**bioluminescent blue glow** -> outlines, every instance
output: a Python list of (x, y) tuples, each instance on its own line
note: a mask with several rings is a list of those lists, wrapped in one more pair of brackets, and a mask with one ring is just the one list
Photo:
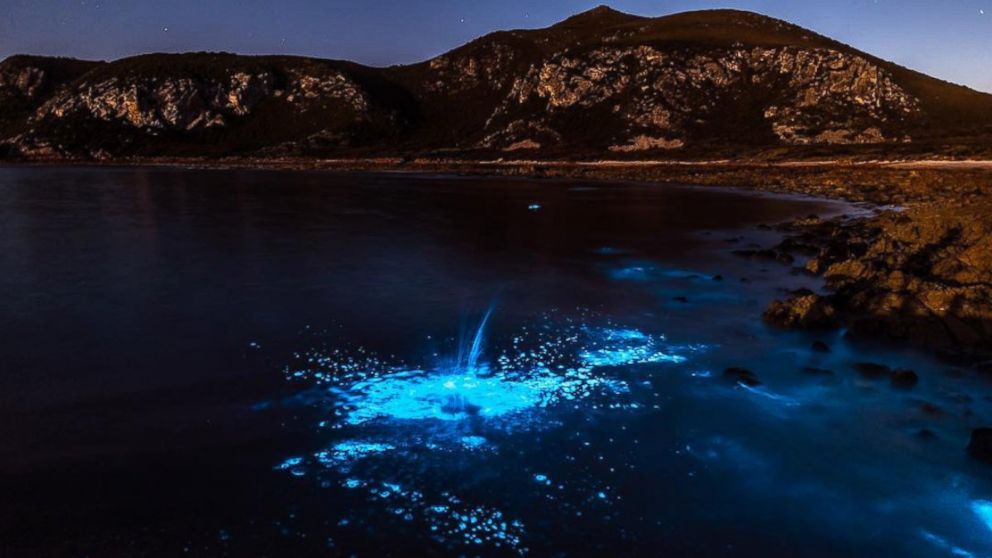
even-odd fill
[(476, 449), (481, 448), (487, 444), (486, 438), (479, 436), (463, 436), (461, 439), (461, 443), (464, 448), (469, 449)]
[(943, 550), (949, 553), (949, 555), (959, 558), (976, 558), (975, 554), (955, 545), (952, 544), (944, 538), (929, 531), (925, 530), (921, 530), (921, 536), (926, 540), (932, 543)]
[(580, 357), (585, 365), (592, 367), (621, 366), (635, 364), (658, 363), (666, 362), (673, 363), (682, 363), (686, 361), (686, 357), (661, 351), (654, 351), (650, 345), (612, 349), (605, 348), (581, 353)]
[(974, 512), (990, 531), (992, 531), (992, 501), (984, 500), (980, 500), (972, 503), (971, 506)]
[(481, 355), (483, 345), (485, 330), (487, 324), (494, 310), (494, 305), (491, 305), (484, 315), (479, 325), (473, 338), (467, 361), (464, 368), (470, 372), (474, 372), (477, 370), (479, 358)]
[(396, 448), (392, 444), (352, 440), (348, 440), (334, 445), (331, 449), (318, 452), (315, 456), (318, 461), (327, 466), (333, 466), (346, 464), (374, 455), (390, 451)]
[(449, 421), (461, 421), (470, 417), (489, 418), (501, 417), (537, 407), (545, 407), (563, 400), (581, 397), (598, 388), (623, 390), (620, 384), (571, 371), (563, 375), (543, 373), (532, 374), (528, 377), (496, 372), (488, 375), (456, 374), (439, 375), (424, 371), (408, 371), (395, 373), (356, 384), (343, 395), (348, 407), (345, 420), (349, 424), (356, 425), (379, 419), (406, 421), (436, 420)]
[(431, 536), (442, 542), (462, 544), (469, 546), (490, 545), (496, 548), (506, 548), (523, 555), (527, 549), (521, 545), (525, 526), (518, 520), (507, 518), (502, 511), (490, 506), (468, 504), (450, 493), (442, 493), (437, 500), (428, 497), (421, 491), (390, 482), (369, 482), (357, 479), (347, 479), (341, 484), (349, 490), (364, 490), (370, 500), (384, 504), (388, 513), (408, 521), (419, 519), (427, 524)]
[(613, 279), (617, 280), (640, 281), (648, 281), (662, 279), (698, 279), (703, 277), (703, 274), (694, 271), (674, 268), (664, 267), (652, 262), (632, 262), (618, 268), (613, 268), (608, 271), (608, 275)]
[[(567, 320), (563, 323), (549, 322), (523, 327), (487, 361), (482, 351), (487, 341), (486, 328), (492, 314), (492, 307), (482, 317), (469, 342), (458, 349), (454, 364), (413, 366), (389, 364), (364, 350), (309, 351), (296, 355), (297, 364), (286, 369), (287, 380), (321, 385), (328, 397), (322, 402), (328, 412), (317, 425), (345, 437), (307, 457), (292, 457), (276, 467), (297, 476), (336, 474), (343, 488), (366, 491), (370, 501), (382, 503), (386, 512), (408, 520), (419, 519), (428, 523), (432, 536), (443, 543), (503, 547), (522, 552), (523, 523), (505, 519), (500, 511), (479, 503), (469, 503), (450, 493), (428, 494), (422, 488), (403, 488), (393, 476), (405, 474), (403, 463), (432, 464), (443, 470), (446, 456), (459, 455), (459, 459), (482, 459), (499, 452), (508, 437), (557, 427), (565, 414), (642, 409), (644, 402), (633, 397), (631, 379), (617, 376), (618, 367), (645, 364), (679, 365), (704, 347), (671, 345), (664, 337), (628, 327), (592, 326)], [(571, 481), (581, 501), (607, 503), (610, 487), (589, 478), (581, 482)], [(545, 474), (536, 471), (530, 477), (554, 502), (567, 487), (564, 483), (553, 484)], [(359, 518), (343, 518), (351, 524)]]

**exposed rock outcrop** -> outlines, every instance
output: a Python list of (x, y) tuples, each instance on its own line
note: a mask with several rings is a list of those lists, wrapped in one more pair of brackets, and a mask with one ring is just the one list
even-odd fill
[(744, 129), (727, 129), (726, 139), (775, 137), (786, 144), (844, 144), (910, 140), (901, 131), (921, 121), (920, 101), (896, 84), (891, 73), (862, 57), (830, 49), (766, 48), (698, 49), (661, 49), (645, 45), (633, 47), (601, 47), (588, 52), (563, 52), (532, 68), (515, 81), (506, 99), (493, 112), (486, 127), (490, 134), (505, 129), (505, 142), (519, 141), (522, 137), (505, 128), (528, 114), (527, 121), (551, 129), (564, 129), (577, 113), (593, 111), (600, 118), (599, 128), (613, 135), (599, 139), (612, 142), (612, 151), (629, 151), (678, 148), (722, 126), (730, 111), (750, 111), (752, 119)]
[(776, 326), (790, 329), (811, 330), (827, 330), (837, 328), (840, 324), (836, 309), (826, 298), (808, 291), (803, 291), (784, 301), (774, 301), (765, 312), (763, 317), (766, 322)]
[(160, 78), (156, 76), (128, 78), (113, 77), (96, 83), (84, 83), (61, 92), (43, 105), (33, 116), (37, 120), (85, 116), (105, 121), (119, 121), (138, 128), (148, 128), (188, 130), (225, 125), (227, 118), (249, 114), (256, 104), (272, 93), (272, 75), (267, 73), (249, 74), (234, 73), (226, 80), (174, 77)]
[(8, 99), (14, 97), (33, 98), (39, 91), (45, 82), (47, 76), (44, 70), (35, 66), (3, 65), (0, 69), (0, 99)]
[[(936, 202), (915, 206), (904, 212), (886, 212), (873, 219), (799, 226), (801, 236), (808, 242), (821, 243), (820, 253), (806, 264), (807, 269), (824, 275), (832, 295), (828, 298), (848, 328), (848, 335), (856, 337), (886, 338), (944, 351), (961, 351), (976, 357), (992, 354), (992, 244), (992, 206), (987, 198), (968, 202)], [(809, 304), (788, 304), (788, 313), (779, 302), (769, 309), (770, 314), (788, 316)]]

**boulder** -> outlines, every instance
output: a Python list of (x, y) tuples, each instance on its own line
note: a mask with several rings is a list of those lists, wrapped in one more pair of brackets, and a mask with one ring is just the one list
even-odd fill
[(765, 322), (771, 325), (787, 329), (810, 330), (828, 330), (837, 328), (840, 324), (837, 312), (833, 305), (828, 299), (808, 291), (802, 291), (784, 301), (773, 301), (763, 315)]

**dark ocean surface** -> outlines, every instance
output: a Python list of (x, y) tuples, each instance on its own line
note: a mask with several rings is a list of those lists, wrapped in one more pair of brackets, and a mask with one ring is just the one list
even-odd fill
[[(991, 419), (990, 380), (906, 349), (850, 343), (841, 332), (810, 334), (774, 331), (761, 323), (761, 311), (785, 290), (821, 285), (783, 263), (744, 259), (732, 251), (773, 245), (780, 234), (765, 226), (810, 214), (825, 216), (865, 211), (842, 203), (728, 190), (582, 182), (307, 172), (54, 168), (0, 168), (0, 556), (407, 556), (411, 555), (656, 556), (992, 556), (992, 471), (963, 452), (971, 429)], [(921, 381), (910, 389), (860, 373), (852, 366), (863, 361), (916, 370)], [(729, 366), (749, 369), (761, 383), (747, 386), (723, 374)], [(829, 344), (829, 353), (812, 350), (814, 340)]]

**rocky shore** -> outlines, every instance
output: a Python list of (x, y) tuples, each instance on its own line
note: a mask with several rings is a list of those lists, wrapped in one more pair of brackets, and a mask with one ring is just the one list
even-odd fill
[(774, 303), (765, 314), (766, 321), (781, 326), (813, 329), (846, 326), (848, 337), (893, 340), (936, 351), (948, 359), (982, 363), (992, 352), (992, 199), (985, 198), (966, 203), (939, 201), (911, 205), (903, 211), (889, 210), (867, 219), (822, 221), (811, 219), (784, 226), (791, 236), (778, 248), (784, 250), (804, 249), (814, 254), (800, 270), (824, 276), (829, 294), (800, 293), (787, 300)]

